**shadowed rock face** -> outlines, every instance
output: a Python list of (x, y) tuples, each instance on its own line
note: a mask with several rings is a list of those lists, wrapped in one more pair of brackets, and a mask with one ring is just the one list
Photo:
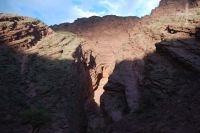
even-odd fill
[[(139, 18), (135, 17), (127, 17), (107, 16), (104, 17), (95, 17), (80, 19), (76, 20), (73, 24), (61, 24), (60, 26), (52, 27), (55, 30), (60, 31), (64, 30), (66, 31), (70, 31), (77, 34), (85, 40), (84, 44), (82, 45), (81, 50), (84, 53), (86, 62), (87, 62), (91, 77), (92, 78), (93, 88), (97, 93), (94, 94), (97, 103), (100, 104), (100, 97), (103, 92), (103, 87), (106, 83), (110, 74), (112, 73), (115, 67), (115, 63), (121, 61), (125, 59), (142, 58), (144, 55), (146, 47), (141, 44), (146, 43), (151, 39), (147, 36), (146, 40), (139, 40), (139, 37), (142, 37), (144, 33), (139, 34), (135, 36), (133, 30), (138, 28), (134, 25), (139, 22)], [(91, 68), (90, 66), (93, 58), (95, 62), (95, 67)], [(125, 66), (130, 70), (132, 69), (130, 64), (130, 66)], [(135, 46), (136, 41), (138, 46)], [(127, 82), (127, 88), (129, 83)], [(134, 75), (130, 74), (132, 77)]]
[(113, 133), (129, 132), (133, 133), (142, 132), (146, 133), (149, 132), (162, 132), (173, 133), (180, 132), (187, 133), (191, 132), (194, 133), (199, 131), (199, 127), (200, 123), (198, 113), (200, 109), (198, 106), (199, 102), (199, 61), (200, 57), (199, 54), (199, 50), (200, 42), (193, 38), (187, 37), (189, 38), (180, 38), (176, 40), (164, 41), (156, 44), (156, 53), (148, 54), (145, 59), (144, 78), (142, 81), (142, 84), (138, 91), (140, 95), (140, 107), (137, 111), (126, 116), (120, 121), (116, 122), (107, 129), (108, 133), (112, 132)]
[(141, 18), (133, 17), (121, 17), (113, 16), (82, 18), (77, 20), (73, 23), (65, 23), (51, 27), (55, 32), (45, 25), (37, 20), (29, 18), (10, 15), (0, 14), (0, 74), (0, 109), (0, 128), (1, 132), (6, 133), (14, 132), (18, 133), (36, 131), (42, 132), (77, 133), (105, 133), (139, 133), (155, 133), (159, 132), (174, 133), (194, 133), (199, 132), (200, 119), (199, 118), (199, 77), (200, 66), (199, 47), (199, 27), (200, 25), (198, 1), (190, 1), (189, 13), (193, 14), (189, 16), (188, 25), (186, 25), (184, 16), (178, 16), (185, 8), (185, 1), (162, 0), (159, 7), (152, 11), (152, 15)]
[[(91, 77), (94, 93), (94, 99), (99, 105), (99, 98), (100, 100), (100, 105), (102, 112), (104, 115), (106, 125), (111, 125), (107, 132), (126, 132), (125, 129), (132, 129), (128, 132), (137, 132), (137, 127), (130, 128), (121, 123), (125, 121), (129, 121), (126, 117), (127, 115), (134, 119), (131, 115), (138, 111), (146, 109), (148, 110), (152, 108), (151, 105), (157, 103), (157, 100), (149, 101), (151, 100), (146, 100), (146, 97), (156, 97), (149, 92), (155, 86), (147, 87), (155, 83), (159, 89), (159, 84), (163, 84), (168, 87), (168, 81), (164, 84), (161, 80), (165, 82), (165, 78), (164, 74), (159, 76), (162, 78), (157, 81), (153, 76), (159, 75), (160, 71), (155, 71), (156, 75), (149, 76), (149, 80), (145, 80), (148, 76), (146, 72), (151, 70), (147, 69), (150, 60), (160, 56), (154, 51), (159, 51), (159, 46), (155, 47), (155, 43), (164, 42), (174, 43), (178, 39), (182, 41), (182, 43), (196, 43), (194, 38), (198, 39), (198, 27), (200, 23), (198, 15), (198, 1), (190, 1), (189, 12), (193, 14), (188, 20), (190, 27), (185, 24), (185, 17), (176, 15), (179, 13), (184, 13), (186, 1), (163, 1), (160, 2), (160, 6), (153, 11), (151, 16), (146, 16), (141, 19), (126, 18), (122, 18), (114, 16), (99, 17), (95, 17), (80, 19), (71, 24), (62, 24), (52, 28), (58, 31), (70, 31), (77, 34), (85, 40), (81, 48), (81, 50), (87, 63), (86, 69), (88, 69)], [(174, 62), (167, 62), (165, 65), (165, 57), (161, 58), (155, 59), (155, 62), (162, 64), (163, 69)], [(182, 58), (181, 54), (187, 54), (177, 49), (173, 51), (180, 51), (175, 54), (171, 51), (167, 54)], [(151, 132), (150, 128), (152, 128), (151, 123), (149, 127), (139, 132)], [(186, 59), (188, 60), (191, 56), (183, 58), (182, 61)], [(95, 62), (93, 67), (91, 69), (91, 62)], [(115, 131), (115, 126), (121, 127), (121, 131), (117, 127)], [(143, 92), (145, 87), (150, 88)], [(143, 127), (143, 125), (138, 125), (138, 128)], [(168, 70), (165, 71), (172, 71), (173, 67)], [(161, 131), (159, 128), (155, 131)], [(161, 93), (154, 95), (162, 95)], [(134, 116), (136, 119), (140, 117)], [(141, 119), (145, 121), (145, 117)], [(166, 78), (173, 78), (171, 76)], [(146, 60), (147, 56), (149, 60)], [(149, 84), (145, 82), (150, 82)], [(121, 124), (125, 126), (120, 126)]]
[[(20, 133), (37, 132), (37, 131), (46, 133), (47, 132), (72, 132), (76, 133), (81, 132), (85, 132), (86, 126), (87, 125), (85, 117), (84, 108), (85, 100), (89, 91), (89, 78), (83, 77), (88, 75), (86, 71), (82, 71), (81, 67), (81, 64), (75, 64), (75, 58), (73, 56), (81, 42), (81, 40), (71, 33), (55, 33), (46, 25), (34, 19), (30, 18), (4, 14), (0, 14), (0, 27), (1, 31), (0, 46), (0, 106), (0, 131), (3, 133)], [(80, 80), (79, 75), (83, 75), (82, 77), (85, 80)], [(83, 85), (81, 81), (85, 81)]]

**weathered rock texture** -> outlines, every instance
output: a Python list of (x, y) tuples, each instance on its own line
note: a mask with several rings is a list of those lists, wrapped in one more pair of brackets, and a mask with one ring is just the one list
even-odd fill
[(200, 60), (199, 52), (199, 48), (200, 42), (197, 41), (188, 34), (188, 38), (180, 38), (175, 40), (163, 41), (156, 44), (156, 53), (148, 54), (145, 60), (144, 77), (141, 87), (139, 88), (140, 92), (140, 107), (136, 112), (129, 115), (125, 117), (120, 121), (114, 124), (107, 129), (108, 133), (112, 132), (114, 133), (129, 132), (133, 133), (144, 132), (144, 133), (151, 132), (155, 133), (160, 132), (173, 133), (180, 132), (187, 133), (191, 132), (194, 133), (199, 131), (199, 126), (200, 124), (198, 112), (200, 111), (198, 104), (200, 103), (199, 98), (199, 58)]
[(78, 71), (80, 70), (75, 63), (75, 59), (74, 54), (77, 48), (81, 43), (81, 39), (77, 38), (77, 36), (71, 33), (55, 33), (46, 25), (32, 18), (1, 14), (0, 17), (0, 27), (1, 31), (0, 46), (0, 106), (0, 131), (3, 133), (22, 133), (35, 132), (39, 131), (44, 133), (48, 132), (52, 133), (57, 132), (57, 133), (72, 132), (76, 133), (85, 132), (85, 127), (87, 126), (84, 111), (84, 101), (87, 96), (88, 89), (89, 81), (87, 78), (83, 77), (85, 82), (81, 85), (79, 75)]
[[(53, 29), (57, 31), (70, 31), (85, 39), (85, 41), (81, 46), (81, 50), (83, 54), (83, 57), (86, 62), (86, 68), (89, 72), (91, 78), (93, 91), (91, 95), (100, 106), (101, 107), (100, 116), (104, 115), (104, 122), (106, 126), (110, 125), (111, 128), (107, 128), (107, 132), (163, 132), (159, 128), (151, 131), (154, 126), (153, 124), (149, 123), (148, 128), (144, 128), (144, 130), (138, 130), (145, 125), (138, 125), (139, 124), (143, 124), (139, 122), (127, 124), (129, 120), (127, 117), (134, 121), (134, 119), (140, 119), (145, 120), (146, 111), (152, 108), (151, 104), (156, 104), (158, 100), (145, 100), (149, 97), (155, 97), (154, 94), (162, 97), (163, 93), (152, 94), (151, 90), (156, 87), (150, 85), (155, 83), (158, 88), (164, 88), (163, 91), (167, 91), (167, 89), (170, 84), (167, 79), (174, 81), (173, 76), (168, 77), (164, 73), (163, 76), (159, 70), (154, 73), (156, 74), (151, 76), (147, 75), (148, 69), (149, 61), (155, 57), (155, 62), (159, 64), (155, 66), (155, 70), (158, 67), (169, 69), (163, 71), (173, 71), (173, 67), (170, 68), (171, 65), (174, 65), (172, 61), (165, 60), (165, 56), (161, 58), (155, 51), (159, 51), (159, 46), (155, 47), (155, 43), (162, 42), (174, 43), (178, 39), (184, 43), (189, 42), (189, 44), (193, 42), (197, 43), (199, 31), (199, 10), (198, 5), (199, 1), (185, 1), (181, 0), (177, 1), (167, 0), (166, 1), (162, 0), (158, 8), (155, 9), (150, 16), (146, 16), (140, 19), (132, 17), (124, 18), (115, 16), (95, 17), (79, 19), (71, 24), (69, 23), (53, 26)], [(189, 11), (190, 15), (188, 21), (189, 25), (186, 25), (185, 15), (184, 17), (186, 3), (189, 3)], [(144, 115), (138, 116), (134, 112), (141, 112), (140, 110), (145, 111)], [(91, 129), (91, 132), (100, 131), (97, 129)], [(176, 56), (180, 56), (178, 54), (187, 54), (180, 51)], [(170, 52), (168, 54), (173, 57), (175, 55)], [(157, 74), (159, 79), (153, 79)], [(170, 132), (171, 130), (166, 129), (166, 132)], [(163, 116), (167, 118), (167, 113)], [(139, 126), (131, 126), (131, 124), (137, 125)], [(154, 124), (160, 126), (157, 122)], [(159, 109), (161, 104), (158, 103)], [(165, 127), (171, 128), (170, 125)], [(190, 55), (186, 58), (190, 59)], [(156, 118), (151, 118), (156, 121)], [(125, 122), (128, 126), (122, 123)], [(150, 89), (143, 89), (146, 87)], [(175, 61), (179, 61), (177, 58)], [(149, 77), (149, 82), (147, 79)], [(153, 111), (152, 111), (154, 113), (158, 113)], [(193, 64), (194, 62), (189, 63)]]
[(152, 11), (151, 15), (142, 18), (132, 17), (118, 17), (113, 15), (101, 17), (94, 17), (78, 19), (73, 23), (64, 23), (59, 25), (51, 26), (56, 32), (52, 32), (50, 28), (36, 20), (28, 18), (5, 15), (1, 14), (0, 51), (0, 103), (1, 109), (0, 116), (0, 128), (2, 132), (31, 132), (31, 130), (44, 132), (101, 133), (105, 132), (110, 133), (158, 133), (162, 132), (171, 133), (195, 133), (200, 131), (199, 127), (200, 123), (199, 106), (199, 65), (200, 60), (199, 53), (200, 22), (199, 11), (199, 1), (195, 0), (189, 2), (189, 11), (190, 15), (187, 22), (183, 15), (185, 7), (186, 1), (180, 0), (162, 0), (158, 8)]
[(40, 40), (44, 37), (53, 32), (48, 26), (38, 20), (32, 18), (26, 17), (19, 17), (14, 15), (10, 15), (0, 14), (0, 31), (1, 29), (0, 36), (0, 43), (5, 43), (9, 45), (7, 46), (17, 49), (27, 49), (33, 46)]

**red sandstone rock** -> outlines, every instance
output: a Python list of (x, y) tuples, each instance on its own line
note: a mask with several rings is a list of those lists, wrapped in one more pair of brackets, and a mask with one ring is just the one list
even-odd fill
[(2, 30), (2, 31), (0, 34), (0, 42), (2, 43), (6, 43), (12, 47), (16, 49), (24, 49), (24, 50), (32, 47), (33, 46), (40, 40), (53, 32), (49, 27), (38, 20), (26, 17), (23, 17), (6, 14), (0, 14), (0, 26)]

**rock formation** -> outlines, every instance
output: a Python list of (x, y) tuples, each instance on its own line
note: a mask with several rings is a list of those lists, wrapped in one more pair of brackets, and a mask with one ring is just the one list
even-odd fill
[(0, 26), (1, 30), (0, 35), (0, 42), (9, 44), (8, 46), (13, 48), (20, 49), (27, 49), (33, 46), (41, 39), (49, 34), (53, 33), (52, 32), (52, 30), (46, 25), (38, 20), (33, 19), (28, 17), (18, 17), (14, 15), (9, 15), (0, 14)]
[[(194, 133), (199, 132), (200, 121), (198, 112), (200, 111), (199, 90), (200, 68), (199, 45), (200, 33), (199, 0), (186, 1), (182, 0), (161, 0), (159, 7), (153, 10), (151, 15), (140, 18), (136, 17), (120, 17), (112, 15), (101, 17), (94, 16), (89, 18), (84, 18), (78, 19), (73, 23), (65, 23), (48, 27), (48, 26), (35, 19), (11, 15), (0, 14), (0, 74), (0, 109), (0, 126), (1, 132), (10, 133), (26, 132), (37, 131), (47, 133), (45, 132), (100, 133), (145, 133), (149, 132), (156, 133), (164, 132), (169, 133)], [(183, 15), (187, 1), (189, 4), (189, 10), (190, 14), (186, 24), (186, 17)]]
[[(145, 98), (141, 89), (144, 85), (144, 80), (146, 80), (146, 75), (145, 75), (147, 63), (149, 63), (144, 59), (156, 52), (155, 42), (173, 40), (169, 42), (175, 42), (176, 39), (187, 38), (191, 38), (198, 37), (197, 27), (199, 26), (198, 11), (198, 1), (163, 1), (160, 2), (159, 7), (152, 11), (151, 16), (146, 16), (141, 19), (135, 18), (122, 18), (114, 16), (95, 17), (80, 19), (71, 24), (63, 24), (52, 28), (57, 31), (63, 30), (70, 31), (77, 34), (85, 40), (81, 50), (86, 56), (84, 57), (87, 61), (89, 63), (93, 62), (94, 67), (86, 67), (89, 71), (92, 81), (95, 101), (99, 104), (99, 96), (101, 96), (100, 104), (101, 110), (104, 115), (104, 120), (107, 125), (121, 120), (128, 114), (133, 114), (130, 112), (138, 112), (143, 104)], [(180, 14), (185, 12), (185, 7), (186, 3), (189, 3), (189, 12), (193, 14), (188, 20), (190, 27), (186, 26), (185, 16)], [(103, 87), (105, 91), (101, 91)], [(118, 131), (122, 133), (122, 130)], [(87, 66), (92, 66), (88, 64)], [(133, 133), (134, 129), (132, 129)]]
[[(86, 124), (85, 119), (83, 102), (87, 95), (88, 90), (84, 90), (88, 86), (82, 87), (79, 83), (78, 68), (74, 65), (75, 60), (73, 56), (77, 47), (81, 44), (81, 40), (71, 33), (55, 33), (46, 25), (35, 19), (24, 17), (7, 14), (1, 14), (0, 17), (1, 38), (0, 53), (0, 97), (0, 131), (3, 133), (9, 133), (13, 132), (17, 133), (28, 132), (73, 132), (84, 132)], [(86, 82), (90, 81), (85, 78)]]

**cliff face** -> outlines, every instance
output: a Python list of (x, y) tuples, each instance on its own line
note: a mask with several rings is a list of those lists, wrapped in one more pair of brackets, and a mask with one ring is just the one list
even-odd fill
[[(154, 42), (150, 36), (144, 34), (149, 31), (143, 31), (142, 26), (139, 22), (141, 20), (135, 17), (130, 17), (126, 18), (114, 16), (106, 16), (101, 18), (99, 17), (93, 17), (86, 19), (82, 19), (78, 20), (71, 24), (61, 24), (60, 26), (52, 27), (55, 31), (70, 31), (76, 34), (84, 39), (84, 41), (80, 48), (83, 54), (82, 58), (85, 63), (85, 67), (89, 72), (91, 78), (92, 84), (92, 90), (90, 93), (90, 98), (88, 102), (87, 106), (90, 105), (90, 99), (94, 99), (97, 104), (100, 105), (108, 116), (109, 119), (116, 121), (120, 120), (126, 113), (126, 112), (133, 111), (138, 107), (138, 99), (137, 95), (138, 81), (142, 79), (141, 73), (143, 68), (144, 63), (142, 60), (134, 63), (130, 62), (137, 59), (142, 59), (146, 53), (153, 50), (155, 46), (150, 44), (151, 45), (142, 45), (150, 42)], [(102, 111), (100, 111), (100, 114), (95, 114), (98, 119), (96, 123), (97, 127), (94, 128), (89, 125), (88, 129), (91, 132), (99, 131), (97, 130), (103, 127), (97, 125), (102, 125)], [(110, 93), (109, 89), (104, 95), (104, 85), (109, 81), (109, 86), (114, 93)], [(89, 123), (95, 123), (96, 120), (90, 119), (89, 115)], [(130, 63), (119, 63), (125, 60), (129, 60)], [(117, 85), (121, 85), (120, 89), (119, 91)], [(133, 70), (137, 71), (136, 73), (132, 73)], [(115, 66), (118, 64), (122, 64), (117, 67)], [(100, 97), (103, 99), (100, 102)], [(136, 34), (139, 31), (141, 31), (140, 33)], [(146, 38), (141, 40), (142, 37)], [(115, 74), (112, 72), (115, 71)], [(112, 106), (116, 104), (116, 106)]]
[[(178, 64), (173, 70), (173, 60), (168, 61), (167, 56), (163, 56), (160, 51), (160, 47), (165, 48), (165, 45), (159, 45), (155, 48), (155, 43), (166, 42), (172, 46), (178, 38), (183, 44), (194, 41), (195, 47), (198, 47), (198, 38), (199, 14), (198, 1), (189, 1), (189, 12), (192, 14), (186, 22), (185, 16), (180, 14), (185, 12), (186, 1), (163, 1), (160, 2), (159, 7), (152, 11), (151, 16), (146, 16), (141, 19), (135, 18), (122, 18), (114, 16), (99, 17), (95, 17), (80, 19), (71, 24), (62, 24), (52, 28), (58, 31), (70, 31), (77, 34), (85, 40), (85, 41), (81, 47), (86, 64), (86, 68), (89, 72), (91, 78), (94, 95), (91, 95), (98, 104), (100, 104), (101, 112), (104, 117), (104, 122), (107, 126), (107, 132), (125, 132), (125, 128), (131, 132), (162, 132), (160, 127), (150, 130), (153, 128), (153, 124), (159, 126), (159, 122), (163, 123), (164, 127), (163, 132), (170, 132), (171, 130), (171, 126), (166, 126), (174, 123), (173, 122), (181, 116), (174, 117), (173, 120), (165, 123), (160, 121), (156, 122), (154, 118), (154, 114), (158, 114), (159, 119), (165, 119), (161, 116), (167, 117), (175, 111), (174, 109), (170, 108), (168, 114), (161, 109), (166, 106), (165, 110), (170, 107), (171, 104), (169, 99), (173, 100), (182, 99), (183, 95), (175, 96), (171, 99), (171, 95), (178, 92), (175, 87), (184, 82), (181, 81), (176, 81), (177, 76), (172, 76), (180, 72)], [(149, 122), (147, 127), (143, 129), (144, 125), (136, 120), (140, 119), (143, 123), (147, 118), (149, 109), (154, 109), (154, 105), (159, 107), (152, 111), (149, 117), (153, 117), (153, 118), (148, 121), (155, 121), (152, 125)], [(187, 53), (177, 52), (175, 55), (170, 52), (166, 54), (172, 57), (177, 61)], [(93, 128), (89, 125), (91, 133), (92, 132), (98, 131), (99, 127)], [(159, 103), (159, 100), (155, 99), (156, 95), (161, 98), (162, 103)], [(179, 109), (183, 109), (182, 107), (185, 103), (181, 101)], [(155, 88), (162, 88), (159, 94)], [(181, 131), (184, 130), (183, 126), (178, 125)], [(190, 82), (198, 83), (198, 79)], [(185, 56), (182, 63), (187, 61)], [(191, 83), (186, 83), (183, 85), (187, 86)], [(190, 127), (184, 128), (190, 131)], [(192, 114), (193, 110), (187, 114)], [(181, 70), (186, 71), (184, 67)], [(184, 49), (185, 46), (180, 45)], [(186, 78), (187, 74), (183, 77)], [(156, 63), (155, 65), (150, 63)], [(163, 100), (163, 98), (168, 100)], [(100, 120), (102, 115), (100, 115)]]
[(176, 33), (172, 35), (178, 37), (175, 39), (162, 41), (156, 44), (156, 51), (153, 53), (147, 55), (144, 60), (145, 64), (143, 74), (144, 77), (139, 88), (140, 106), (137, 111), (126, 116), (122, 120), (111, 125), (107, 130), (108, 133), (113, 132), (117, 133), (124, 132), (124, 130), (134, 133), (139, 132), (167, 132), (173, 133), (180, 132), (187, 133), (192, 132), (196, 133), (199, 129), (199, 115), (195, 112), (199, 112), (200, 110), (197, 105), (199, 104), (199, 90), (198, 92), (199, 84), (199, 52), (198, 48), (200, 43), (193, 36), (191, 37), (188, 32), (183, 34), (185, 38), (181, 38), (182, 34), (180, 33)]
[[(149, 41), (148, 39), (139, 41), (139, 37), (142, 37), (143, 33), (138, 35), (134, 36), (134, 29), (135, 25), (139, 22), (139, 18), (134, 17), (130, 17), (126, 18), (114, 16), (106, 16), (101, 18), (99, 17), (93, 17), (86, 19), (82, 19), (78, 20), (71, 24), (61, 24), (60, 26), (56, 26), (53, 30), (63, 30), (70, 31), (77, 34), (85, 40), (84, 44), (81, 46), (81, 50), (83, 51), (87, 65), (91, 75), (93, 86), (93, 90), (103, 90), (103, 87), (107, 81), (109, 75), (114, 71), (115, 63), (126, 59), (141, 58), (145, 54), (146, 46), (141, 45), (145, 41)], [(100, 94), (96, 94), (99, 96), (95, 97), (98, 104), (100, 103), (99, 98)], [(136, 47), (134, 44), (138, 39), (138, 46)], [(135, 52), (137, 48), (137, 53)]]
[(158, 17), (162, 15), (166, 15), (168, 16), (173, 15), (180, 16), (180, 13), (182, 13), (186, 12), (186, 9), (187, 3), (189, 8), (195, 8), (199, 7), (200, 3), (200, 1), (198, 0), (161, 0), (159, 6), (160, 7), (155, 8), (152, 12), (151, 16), (155, 16), (155, 14), (157, 18)]
[[(199, 24), (200, 24), (198, 12), (199, 8), (190, 6), (189, 11), (192, 15), (188, 18), (188, 25), (185, 20), (176, 14), (175, 10), (166, 5), (162, 5), (153, 12), (151, 16), (144, 17), (141, 21), (142, 25), (145, 27), (149, 34), (156, 42), (156, 48), (154, 52), (147, 53), (145, 57), (142, 61), (144, 61), (144, 67), (142, 70), (141, 75), (136, 78), (143, 77), (142, 80), (133, 80), (138, 82), (139, 86), (137, 89), (137, 95), (139, 106), (134, 112), (124, 117), (119, 121), (112, 124), (107, 128), (106, 132), (110, 133), (111, 132), (115, 133), (128, 132), (134, 133), (141, 132), (165, 132), (169, 133), (184, 132), (186, 133), (199, 131), (199, 121), (197, 112), (199, 112), (199, 108), (195, 106), (200, 103), (198, 99), (199, 95), (198, 93), (199, 75), (199, 64), (198, 66), (199, 58), (199, 44), (200, 44), (198, 35), (199, 33)], [(131, 61), (127, 61), (121, 62), (129, 64), (138, 62), (138, 60)], [(175, 13), (168, 15), (167, 13), (162, 15), (162, 12), (169, 11)], [(106, 87), (109, 82), (105, 85), (105, 90), (111, 90), (110, 87)], [(169, 9), (165, 10), (162, 6), (165, 6)], [(132, 70), (133, 73), (138, 72), (133, 69)], [(135, 84), (135, 81), (130, 84)], [(150, 41), (148, 44), (152, 44)], [(120, 64), (116, 66), (122, 65)]]
[(86, 76), (83, 84), (81, 86), (78, 73), (85, 73), (82, 75), (87, 75), (86, 71), (78, 72), (82, 68), (78, 68), (75, 64), (75, 59), (74, 54), (77, 47), (81, 44), (81, 40), (75, 35), (69, 32), (61, 33), (55, 33), (46, 25), (35, 19), (24, 17), (4, 14), (0, 14), (0, 27), (1, 31), (0, 46), (0, 100), (0, 131), (3, 133), (8, 133), (15, 132), (15, 133), (30, 132), (84, 132), (86, 121), (84, 114), (84, 100), (87, 96), (89, 81)]
[(6, 133), (15, 132), (45, 132), (101, 133), (105, 132), (110, 133), (118, 133), (129, 132), (133, 133), (144, 132), (150, 132), (155, 133), (160, 132), (175, 133), (179, 132), (192, 133), (199, 132), (199, 96), (199, 76), (200, 67), (199, 46), (200, 32), (199, 1), (189, 1), (189, 11), (190, 15), (186, 21), (185, 16), (179, 14), (184, 12), (186, 2), (182, 0), (162, 0), (158, 8), (152, 11), (152, 15), (141, 18), (133, 17), (122, 17), (112, 16), (82, 18), (77, 20), (73, 23), (65, 23), (49, 27), (37, 20), (30, 18), (10, 15), (0, 14), (0, 74), (0, 109), (0, 127), (1, 131)]
[(14, 15), (10, 15), (0, 14), (0, 26), (1, 30), (0, 35), (0, 42), (10, 44), (7, 46), (17, 49), (27, 49), (33, 46), (40, 40), (49, 34), (53, 33), (52, 32), (52, 30), (46, 25), (38, 20), (32, 19), (34, 18), (24, 17), (19, 17)]
[(161, 7), (166, 6), (173, 5), (174, 7), (179, 5), (180, 6), (186, 7), (185, 6), (186, 3), (190, 4), (190, 6), (198, 6), (199, 2), (199, 0), (161, 0), (159, 6), (160, 9)]

